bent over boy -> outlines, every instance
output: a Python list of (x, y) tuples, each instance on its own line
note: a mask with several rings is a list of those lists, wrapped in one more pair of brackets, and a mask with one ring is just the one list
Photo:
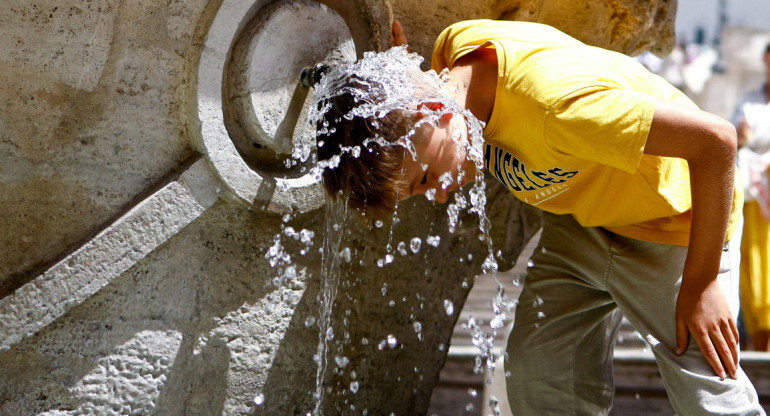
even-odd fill
[[(527, 275), (507, 349), (506, 366), (509, 401), (515, 416), (551, 414), (582, 415), (608, 414), (613, 400), (612, 351), (622, 312), (650, 346), (656, 358), (673, 407), (679, 415), (763, 415), (755, 390), (739, 365), (737, 263), (731, 261), (730, 242), (736, 240), (742, 196), (735, 184), (736, 132), (729, 122), (700, 110), (679, 91), (626, 56), (584, 44), (551, 27), (535, 23), (481, 20), (453, 24), (438, 37), (432, 57), (433, 70), (448, 69), (443, 86), (421, 85), (421, 91), (434, 89), (414, 111), (394, 110), (384, 116), (342, 117), (362, 102), (387, 100), (387, 89), (376, 89), (377, 83), (351, 76), (346, 87), (356, 92), (333, 96), (327, 100), (332, 109), (320, 124), (319, 157), (326, 160), (340, 154), (339, 163), (324, 172), (324, 184), (331, 195), (345, 195), (349, 204), (362, 210), (387, 211), (400, 199), (427, 193), (440, 203), (477, 173), (468, 150), (467, 112), (484, 123), (483, 167), (521, 200), (543, 210), (543, 233)], [(435, 96), (450, 97), (463, 111), (440, 112), (447, 102)], [(362, 158), (351, 157), (343, 150), (353, 145), (363, 146)], [(410, 139), (414, 157), (403, 151), (404, 136)], [(420, 123), (425, 117), (439, 111), (432, 123)], [(446, 173), (457, 179), (447, 187)]]

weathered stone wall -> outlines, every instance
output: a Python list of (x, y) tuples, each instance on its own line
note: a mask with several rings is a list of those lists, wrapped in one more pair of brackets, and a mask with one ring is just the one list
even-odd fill
[[(282, 178), (279, 160), (289, 137), (296, 144), (308, 139), (307, 129), (293, 129), (294, 122), (302, 124), (307, 92), (296, 86), (298, 70), (319, 60), (340, 61), (386, 45), (391, 15), (401, 18), (414, 50), (426, 54), (440, 28), (456, 20), (481, 17), (546, 20), (587, 41), (631, 53), (648, 46), (666, 49), (675, 2), (577, 2), (567, 11), (563, 2), (429, 2), (369, 0), (279, 1), (255, 0), (57, 0), (8, 0), (0, 4), (0, 346), (0, 414), (303, 414), (314, 409), (321, 254), (326, 216), (319, 188), (296, 166)], [(381, 227), (347, 221), (342, 244), (354, 252), (353, 262), (343, 264), (332, 326), (337, 336), (331, 344), (323, 408), (326, 414), (368, 409), (370, 413), (418, 414), (425, 412), (457, 315), (487, 249), (477, 239), (476, 219), (465, 216), (458, 233), (447, 232), (445, 208), (419, 199), (402, 205), (398, 225)], [(537, 226), (537, 217), (494, 184), (489, 192), (494, 241), (507, 267)], [(282, 243), (293, 256), (296, 273), (275, 284), (279, 273), (265, 256), (283, 231)], [(397, 256), (392, 265), (377, 267), (388, 246), (417, 236), (424, 240), (420, 252)], [(341, 14), (340, 42), (328, 46), (313, 24), (331, 11)], [(316, 232), (312, 246), (285, 236), (286, 226)], [(270, 30), (266, 19), (281, 9), (289, 20)], [(232, 52), (231, 46), (249, 33), (243, 44), (257, 48), (256, 53)], [(260, 55), (259, 35), (282, 46)], [(428, 234), (442, 237), (437, 248), (424, 243)], [(267, 58), (285, 63), (256, 70)], [(451, 301), (456, 312), (448, 316), (443, 301)], [(396, 345), (379, 347), (390, 334)], [(292, 19), (310, 8), (309, 17)], [(584, 16), (590, 23), (564, 17)]]
[(188, 75), (185, 70), (186, 56), (190, 53), (196, 22), (207, 2), (203, 1), (172, 2), (167, 6), (148, 0), (134, 1), (128, 6), (112, 0), (82, 1), (78, 0), (48, 1), (10, 0), (0, 4), (0, 61), (2, 84), (0, 91), (0, 156), (3, 165), (0, 187), (0, 248), (0, 285), (7, 287), (16, 276), (29, 273), (73, 247), (130, 205), (134, 199), (193, 154), (186, 125), (186, 114), (180, 110)]
[(459, 20), (482, 19), (494, 19), (532, 21), (552, 25), (586, 43), (631, 55), (636, 55), (648, 49), (661, 56), (668, 55), (675, 43), (674, 20), (676, 12), (676, 0), (581, 0), (567, 1), (545, 0), (481, 0), (477, 1), (453, 0), (391, 0), (395, 17), (404, 23), (411, 48), (428, 58), (436, 36), (448, 25)]

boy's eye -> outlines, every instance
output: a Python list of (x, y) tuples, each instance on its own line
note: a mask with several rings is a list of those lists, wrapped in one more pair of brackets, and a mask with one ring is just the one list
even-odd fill
[(420, 183), (420, 185), (425, 185), (427, 181), (427, 172), (423, 177)]

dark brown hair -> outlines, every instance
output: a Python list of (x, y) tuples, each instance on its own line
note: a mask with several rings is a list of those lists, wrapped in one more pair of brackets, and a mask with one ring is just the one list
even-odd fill
[[(317, 123), (317, 149), (319, 161), (330, 160), (339, 155), (340, 159), (338, 164), (333, 163), (322, 172), (323, 184), (328, 194), (333, 198), (346, 198), (349, 207), (359, 211), (361, 215), (382, 219), (393, 213), (403, 181), (402, 169), (406, 148), (395, 143), (407, 135), (417, 122), (417, 116), (398, 109), (392, 110), (380, 117), (374, 116), (365, 117), (359, 116), (352, 117), (350, 112), (361, 104), (361, 91), (367, 95), (366, 100), (378, 101), (377, 91), (381, 91), (377, 83), (350, 75), (340, 93), (319, 104), (329, 106), (328, 110)], [(358, 156), (349, 150), (356, 147), (361, 148)]]

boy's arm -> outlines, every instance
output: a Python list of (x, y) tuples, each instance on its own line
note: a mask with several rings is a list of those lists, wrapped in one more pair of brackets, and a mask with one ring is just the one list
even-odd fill
[(732, 203), (736, 157), (736, 132), (732, 124), (718, 117), (702, 111), (664, 101), (658, 100), (644, 152), (653, 155), (684, 158), (689, 164), (692, 199), (692, 222), (688, 254), (685, 262), (676, 310), (677, 354), (683, 354), (687, 347), (688, 333), (693, 336), (703, 354), (719, 377), (725, 378), (725, 371), (735, 379), (738, 363), (738, 330), (727, 301), (717, 282), (717, 276)]

